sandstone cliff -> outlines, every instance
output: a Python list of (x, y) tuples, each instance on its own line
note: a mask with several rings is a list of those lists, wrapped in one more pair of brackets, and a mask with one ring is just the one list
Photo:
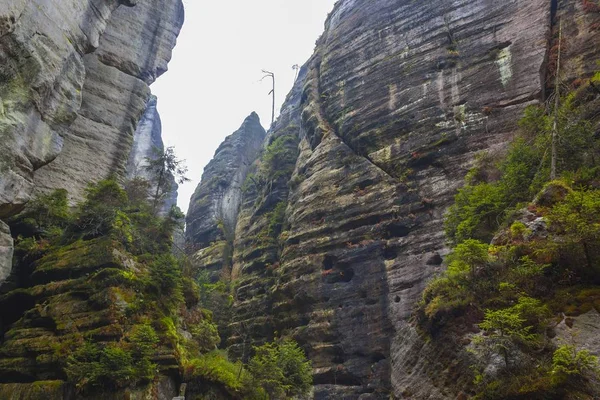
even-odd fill
[[(147, 166), (147, 159), (153, 159), (156, 157), (155, 150), (164, 151), (164, 145), (162, 137), (162, 126), (160, 116), (158, 112), (157, 105), (158, 99), (154, 96), (150, 96), (143, 114), (136, 128), (133, 139), (133, 145), (129, 154), (126, 167), (126, 179), (143, 178), (151, 182), (152, 178), (145, 167)], [(177, 184), (172, 174), (169, 179), (172, 190), (168, 194), (163, 200), (162, 212), (166, 214), (172, 207), (177, 205)]]
[[(79, 200), (86, 185), (112, 174), (123, 177), (137, 123), (145, 108), (150, 92), (148, 86), (165, 70), (183, 20), (183, 4), (179, 1), (162, 2), (157, 0), (131, 1), (9, 1), (0, 5), (0, 154), (0, 218), (6, 218), (20, 211), (34, 192), (63, 188), (68, 190), (72, 201)], [(1, 282), (10, 271), (10, 240), (2, 228), (3, 247), (0, 277)]]
[(252, 113), (244, 122), (238, 131), (229, 136), (217, 150), (213, 159), (206, 167), (200, 184), (191, 198), (190, 207), (187, 218), (187, 228), (186, 235), (189, 241), (202, 247), (207, 247), (212, 241), (225, 239), (234, 232), (241, 202), (242, 187), (246, 179), (250, 168), (261, 148), (266, 133), (261, 125), (257, 113)]
[[(315, 368), (315, 398), (386, 398), (455, 399), (469, 383), (460, 371), (466, 367), (453, 351), (456, 343), (442, 346), (426, 342), (412, 325), (410, 316), (429, 278), (441, 269), (447, 251), (443, 230), (443, 215), (479, 151), (502, 151), (517, 129), (517, 122), (525, 106), (542, 101), (546, 95), (549, 57), (557, 15), (562, 19), (569, 46), (564, 60), (568, 77), (590, 76), (599, 57), (598, 11), (579, 1), (434, 1), (424, 2), (345, 0), (337, 2), (314, 52), (283, 108), (282, 116), (267, 137), (264, 150), (245, 189), (235, 231), (231, 279), (236, 288), (232, 332), (228, 344), (232, 353), (244, 357), (248, 341), (261, 342), (280, 334), (292, 336), (304, 346)], [(228, 263), (219, 258), (200, 258), (197, 267), (229, 268)], [(208, 243), (195, 239), (193, 229), (187, 239), (203, 248)], [(193, 219), (211, 216), (197, 209)]]

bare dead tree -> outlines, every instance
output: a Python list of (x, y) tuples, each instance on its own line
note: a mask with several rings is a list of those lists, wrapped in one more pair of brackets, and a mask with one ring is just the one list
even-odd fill
[(262, 70), (262, 71), (264, 75), (261, 80), (261, 81), (265, 79), (266, 78), (271, 78), (272, 80), (272, 89), (269, 93), (269, 95), (272, 95), (272, 120), (271, 124), (272, 126), (274, 122), (275, 110), (275, 76), (273, 72)]
[(298, 64), (296, 64), (292, 66), (292, 68), (295, 72), (294, 83), (295, 83), (298, 77), (298, 75), (300, 67)]

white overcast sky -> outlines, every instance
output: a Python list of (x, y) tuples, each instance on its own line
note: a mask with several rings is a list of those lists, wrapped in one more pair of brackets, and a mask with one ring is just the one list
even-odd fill
[(259, 114), (263, 125), (267, 130), (271, 116), (270, 81), (259, 82), (262, 68), (276, 73), (276, 113), (293, 84), (294, 72), (291, 67), (295, 64), (302, 65), (312, 54), (316, 40), (323, 31), (326, 17), (336, 0), (214, 0), (210, 1), (184, 0), (186, 19), (167, 72), (152, 85), (152, 92), (158, 96), (158, 106), (163, 124), (163, 138), (167, 146), (174, 146), (179, 157), (187, 161), (191, 182), (179, 187), (179, 206), (187, 212), (189, 199), (200, 180), (203, 170), (224, 138), (237, 130), (245, 118), (254, 110)]

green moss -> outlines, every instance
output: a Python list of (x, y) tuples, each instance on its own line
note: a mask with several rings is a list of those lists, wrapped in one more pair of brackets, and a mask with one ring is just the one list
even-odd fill
[(102, 267), (121, 267), (119, 258), (115, 257), (114, 250), (118, 245), (109, 238), (104, 237), (95, 240), (87, 241), (79, 240), (71, 244), (63, 246), (58, 246), (51, 250), (41, 259), (35, 263), (34, 278), (44, 279), (42, 277), (49, 279), (57, 277), (64, 277), (67, 272), (70, 275), (84, 273)]
[[(200, 378), (207, 381), (221, 384), (226, 387), (229, 391), (236, 392), (242, 391), (244, 387), (244, 381), (248, 381), (248, 374), (240, 362), (233, 363), (229, 361), (225, 353), (221, 351), (214, 351), (200, 357), (190, 360), (184, 367), (184, 378), (189, 381)], [(241, 373), (240, 379), (237, 378)]]
[(64, 381), (36, 381), (32, 383), (16, 384), (0, 384), (0, 398), (14, 400), (62, 400), (64, 395), (65, 383)]
[(549, 302), (550, 307), (557, 313), (564, 313), (568, 316), (577, 316), (593, 310), (600, 312), (600, 287), (594, 286), (584, 287), (576, 286), (559, 290), (556, 294)]

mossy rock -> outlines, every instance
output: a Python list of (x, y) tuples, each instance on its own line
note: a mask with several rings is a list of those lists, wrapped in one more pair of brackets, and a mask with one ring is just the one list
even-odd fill
[(534, 201), (535, 205), (543, 207), (551, 207), (556, 204), (564, 200), (567, 196), (572, 190), (568, 185), (561, 181), (552, 181), (545, 185), (544, 187), (536, 197)]
[(80, 240), (69, 245), (55, 248), (35, 263), (35, 269), (32, 275), (32, 280), (36, 283), (43, 283), (79, 277), (96, 270), (100, 268), (124, 268), (122, 259), (118, 250), (118, 244), (107, 238), (101, 238), (88, 241), (84, 241)]
[(64, 381), (38, 381), (31, 383), (0, 384), (0, 398), (6, 400), (61, 400), (65, 398), (66, 384)]
[(572, 287), (558, 292), (550, 302), (550, 307), (558, 312), (563, 312), (565, 315), (575, 317), (586, 313), (594, 309), (600, 313), (600, 287)]

